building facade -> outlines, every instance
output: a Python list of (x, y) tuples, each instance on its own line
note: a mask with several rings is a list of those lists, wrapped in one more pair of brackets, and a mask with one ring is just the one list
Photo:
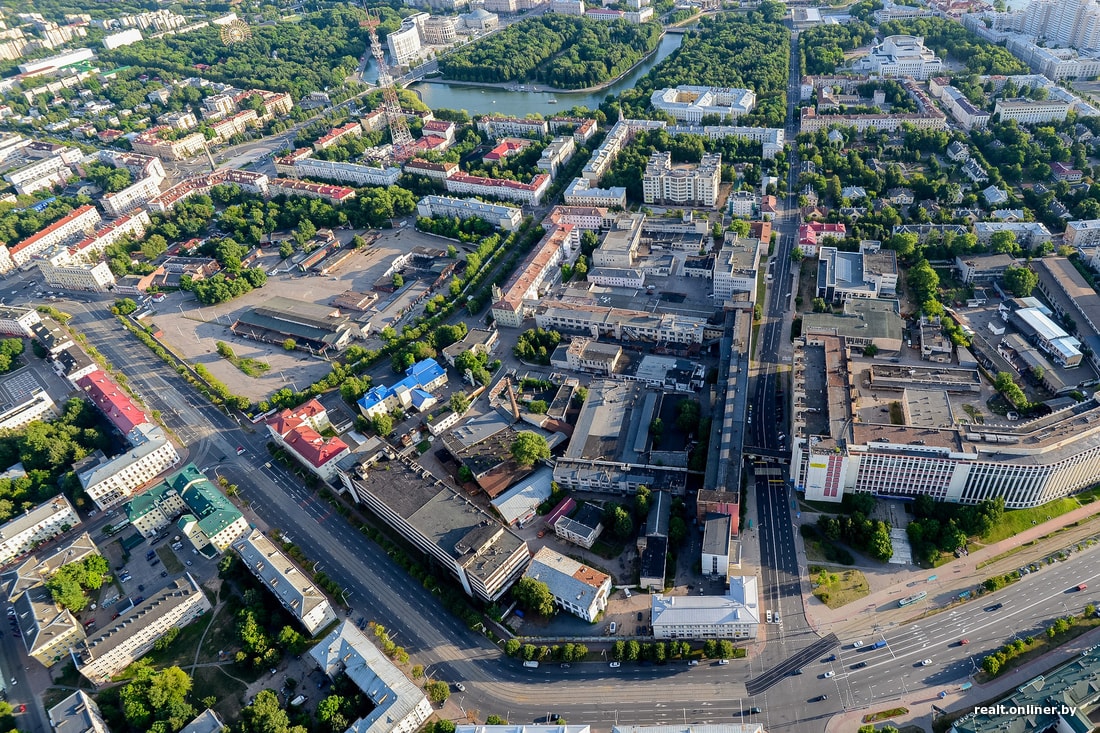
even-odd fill
[(11, 519), (0, 527), (0, 564), (5, 564), (80, 524), (80, 520), (71, 504), (62, 493), (22, 514)]

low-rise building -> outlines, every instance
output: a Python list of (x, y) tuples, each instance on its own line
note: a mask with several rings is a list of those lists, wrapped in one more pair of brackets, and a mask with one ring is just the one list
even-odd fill
[(701, 546), (701, 569), (703, 574), (720, 578), (724, 581), (730, 575), (730, 556), (733, 543), (732, 538), (735, 530), (730, 516), (726, 514), (712, 514), (705, 518), (703, 540)]
[(59, 495), (42, 503), (11, 519), (0, 527), (0, 565), (3, 565), (80, 524), (80, 520), (71, 504), (63, 494)]
[(432, 707), (421, 688), (409, 680), (404, 673), (379, 651), (368, 637), (349, 621), (345, 621), (311, 650), (310, 654), (331, 679), (345, 674), (373, 704), (375, 708), (365, 717), (354, 721), (348, 729), (357, 733), (414, 733), (433, 713)]
[(379, 414), (386, 414), (398, 409), (425, 411), (438, 401), (431, 393), (447, 383), (447, 371), (433, 359), (429, 358), (416, 363), (407, 369), (405, 378), (391, 386), (379, 385), (372, 387), (357, 403), (360, 411), (367, 420)]
[(228, 727), (218, 714), (213, 709), (207, 708), (179, 731), (179, 733), (222, 733)]
[(899, 305), (895, 300), (859, 298), (845, 301), (842, 313), (807, 313), (803, 315), (803, 334), (843, 336), (851, 346), (859, 348), (873, 344), (882, 351), (900, 351), (903, 342), (904, 322), (898, 311)]
[(287, 611), (299, 621), (310, 636), (315, 636), (335, 621), (337, 617), (327, 597), (274, 543), (259, 530), (253, 529), (249, 534), (236, 541), (233, 546), (249, 571), (261, 581)]
[(814, 221), (799, 226), (797, 245), (805, 257), (818, 257), (821, 245), (828, 239), (845, 239), (847, 232), (845, 224), (841, 223), (826, 223)]
[(896, 255), (893, 251), (878, 249), (874, 251), (842, 252), (833, 247), (822, 246), (819, 250), (819, 258), (816, 296), (830, 303), (857, 298), (877, 298), (895, 295), (898, 277)]
[(626, 187), (619, 187), (599, 188), (594, 186), (593, 182), (584, 178), (574, 178), (563, 193), (563, 201), (570, 206), (577, 206), (626, 209)]
[(989, 244), (995, 234), (999, 232), (1009, 232), (1013, 234), (1016, 242), (1025, 248), (1030, 249), (1051, 243), (1052, 235), (1045, 225), (1039, 222), (987, 221), (981, 221), (973, 223), (973, 232), (980, 244)]
[(478, 354), (484, 354), (489, 355), (493, 353), (499, 341), (499, 333), (495, 328), (489, 329), (472, 328), (468, 330), (463, 339), (442, 349), (442, 356), (449, 366), (455, 367), (455, 361), (458, 356), (469, 351)]
[(590, 550), (604, 530), (602, 522), (603, 511), (594, 504), (584, 503), (572, 517), (566, 516), (561, 516), (553, 522), (554, 532), (559, 538)]
[(925, 46), (923, 37), (907, 35), (894, 35), (884, 38), (882, 42), (874, 45), (868, 55), (858, 60), (854, 67), (857, 72), (877, 74), (884, 77), (910, 77), (921, 80), (925, 80), (940, 73), (943, 68), (943, 64), (934, 51)]
[(606, 608), (611, 586), (610, 576), (558, 553), (544, 546), (534, 556), (524, 576), (546, 584), (553, 596), (556, 606), (592, 624)]
[(210, 558), (223, 551), (249, 530), (248, 524), (240, 512), (226, 497), (194, 464), (189, 464), (180, 471), (167, 477), (163, 481), (127, 503), (124, 510), (129, 521), (144, 537), (151, 537), (174, 525), (177, 531), (189, 538), (196, 550)]
[(760, 620), (760, 615), (757, 580), (754, 576), (734, 576), (729, 579), (730, 586), (726, 596), (666, 596), (654, 593), (651, 602), (651, 623), (654, 637), (659, 640), (676, 639), (751, 639), (756, 637)]
[(173, 628), (182, 628), (190, 624), (212, 608), (206, 594), (189, 573), (168, 583), (167, 587), (150, 593), (148, 598), (124, 612), (107, 626), (86, 639), (72, 653), (79, 673), (99, 688), (136, 660), (152, 649), (157, 640)]
[(537, 174), (527, 183), (506, 179), (499, 179), (472, 175), (459, 171), (454, 173), (444, 181), (447, 192), (485, 196), (534, 205), (540, 204), (549, 187), (551, 180), (550, 176), (544, 173)]
[(286, 409), (267, 422), (268, 433), (276, 443), (284, 448), (308, 470), (322, 480), (327, 482), (335, 479), (338, 461), (350, 452), (349, 447), (338, 437), (325, 438), (320, 433), (331, 427), (325, 409), (317, 399), (311, 399), (299, 407)]
[(273, 197), (281, 195), (322, 199), (334, 205), (338, 205), (355, 198), (356, 193), (354, 189), (342, 186), (311, 183), (295, 179), (275, 178), (268, 183), (269, 194)]

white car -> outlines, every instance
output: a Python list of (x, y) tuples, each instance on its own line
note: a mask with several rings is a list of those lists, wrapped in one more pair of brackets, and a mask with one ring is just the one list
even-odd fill
[(610, 662), (609, 667), (613, 669), (621, 667), (621, 663), (616, 661), (612, 661), (614, 662)]
[(925, 659), (921, 662), (921, 666), (927, 666), (931, 665), (933, 660), (929, 658)]
[(852, 644), (852, 648), (861, 648), (864, 644), (862, 640), (857, 640)]
[(824, 678), (830, 678), (834, 676), (835, 675), (835, 671), (831, 670), (828, 671), (824, 673)]

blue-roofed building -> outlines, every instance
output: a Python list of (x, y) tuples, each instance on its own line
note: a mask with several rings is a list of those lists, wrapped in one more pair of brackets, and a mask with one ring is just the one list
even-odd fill
[(398, 409), (413, 409), (424, 411), (431, 408), (438, 400), (431, 392), (446, 384), (447, 380), (447, 370), (433, 359), (425, 359), (409, 367), (404, 378), (392, 386), (380, 385), (372, 388), (357, 403), (362, 414), (369, 419), (376, 415), (388, 413)]

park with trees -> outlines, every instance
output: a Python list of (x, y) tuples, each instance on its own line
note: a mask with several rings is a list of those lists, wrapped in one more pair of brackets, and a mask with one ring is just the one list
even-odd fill
[(624, 73), (657, 48), (662, 32), (660, 26), (654, 22), (635, 24), (622, 20), (603, 22), (587, 18), (552, 14), (523, 20), (442, 58), (438, 64), (445, 78), (461, 81), (486, 82), (540, 82), (556, 88), (577, 89), (601, 84)]

